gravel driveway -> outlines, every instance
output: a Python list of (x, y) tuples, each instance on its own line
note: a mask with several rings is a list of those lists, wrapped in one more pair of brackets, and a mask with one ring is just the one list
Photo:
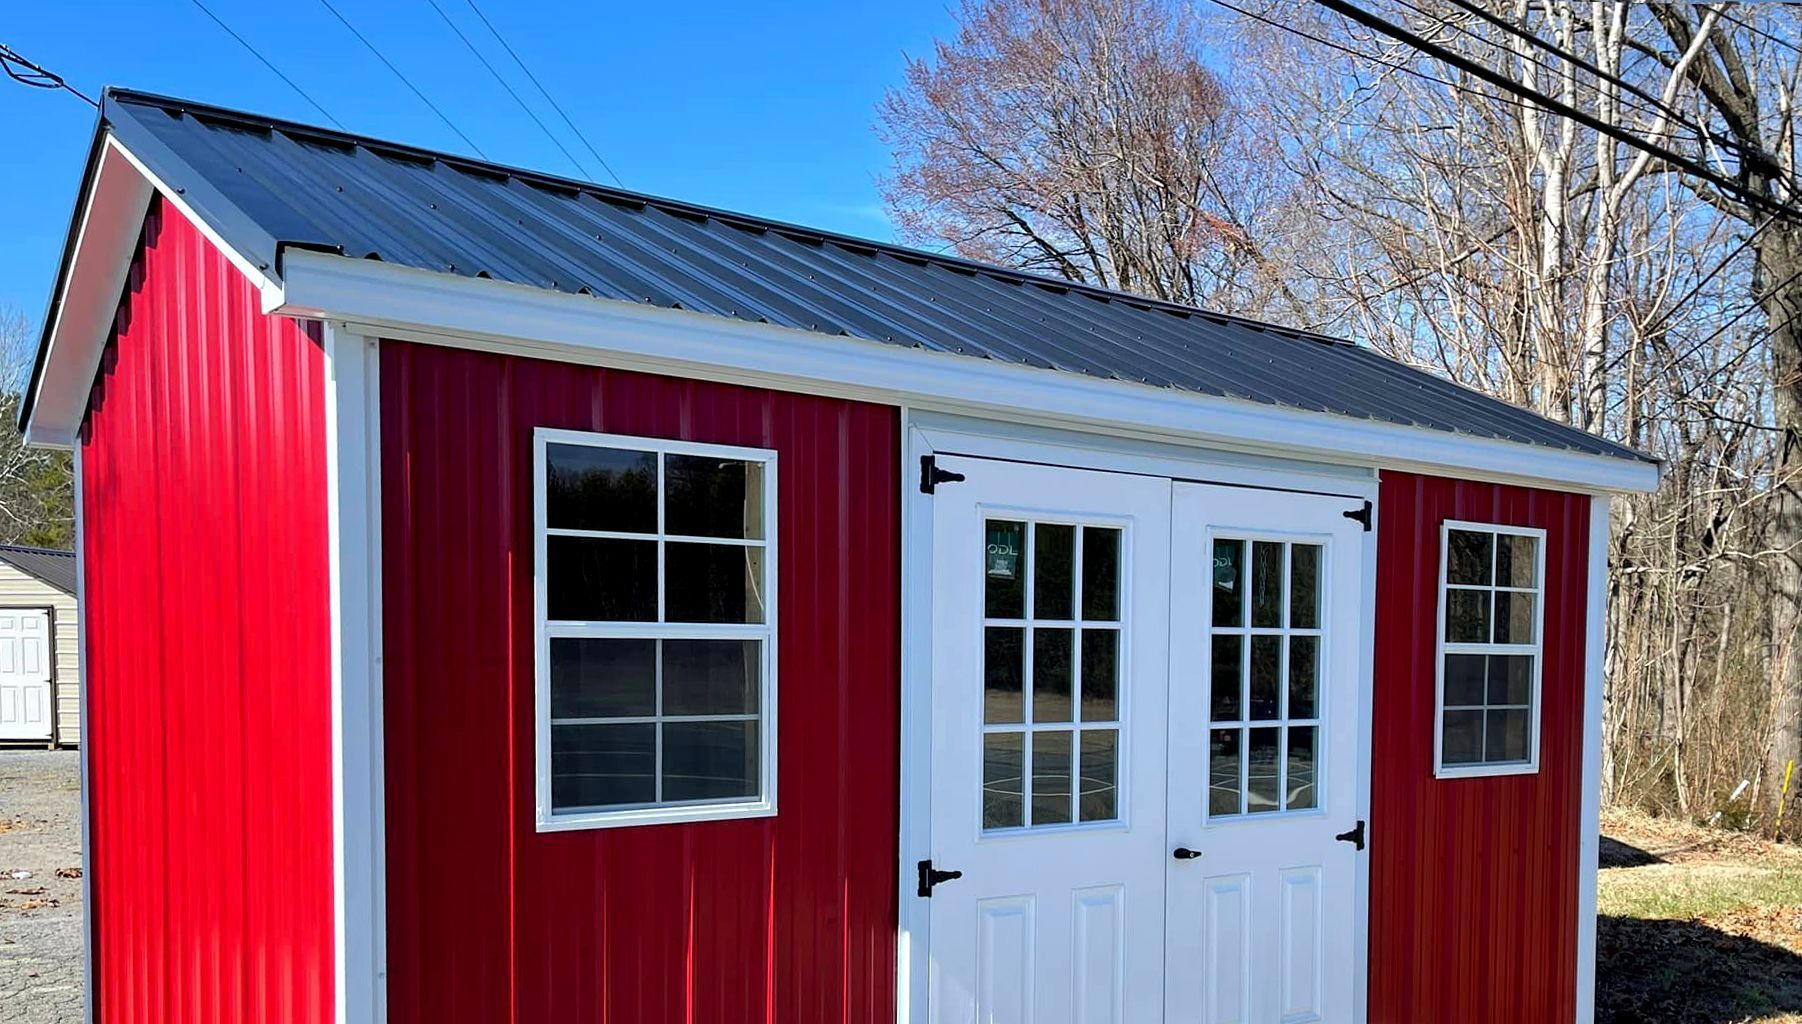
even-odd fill
[(41, 751), (0, 750), (0, 1022), (7, 1024), (80, 1024), (83, 1018), (83, 936), (80, 871), (79, 754), (74, 751)]

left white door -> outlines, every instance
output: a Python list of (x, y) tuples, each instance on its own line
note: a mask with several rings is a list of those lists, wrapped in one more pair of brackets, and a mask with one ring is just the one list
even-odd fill
[(1152, 1024), (1163, 1019), (1165, 771), (1171, 483), (1164, 479), (940, 456), (937, 466), (964, 479), (939, 485), (933, 501), (931, 861), (912, 866), (930, 900), (930, 1019), (941, 1024)]
[(43, 610), (0, 609), (0, 740), (49, 740), (52, 735), (50, 636), (49, 613)]

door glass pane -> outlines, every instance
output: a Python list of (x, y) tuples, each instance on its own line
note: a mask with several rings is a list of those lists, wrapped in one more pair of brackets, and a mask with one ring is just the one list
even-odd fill
[(665, 533), (676, 535), (758, 539), (763, 538), (764, 466), (760, 463), (708, 456), (667, 454), (665, 464)]
[(1068, 824), (1072, 819), (1072, 732), (1060, 730), (1033, 733), (1032, 825)]
[(1090, 730), (1081, 732), (1079, 805), (1080, 820), (1085, 822), (1114, 820), (1117, 816), (1117, 778), (1118, 732), (1112, 729)]
[(1244, 575), (1245, 541), (1233, 539), (1216, 539), (1214, 543), (1212, 574), (1213, 581), (1212, 622), (1214, 626), (1239, 627), (1244, 623), (1244, 590), (1242, 584)]
[(670, 801), (755, 797), (758, 789), (758, 729), (755, 721), (699, 722), (677, 720), (663, 722), (663, 800)]
[(987, 627), (985, 631), (984, 700), (984, 722), (990, 724), (1023, 722), (1023, 629), (1019, 627)]
[(1212, 640), (1211, 694), (1211, 721), (1237, 721), (1241, 719), (1243, 644), (1243, 636), (1229, 635), (1215, 635)]
[(1251, 599), (1251, 626), (1256, 627), (1279, 627), (1283, 625), (1283, 544), (1259, 541), (1252, 544)]
[(1082, 617), (1092, 621), (1117, 621), (1120, 616), (1120, 578), (1121, 530), (1090, 526), (1083, 528)]
[(1313, 629), (1320, 626), (1319, 611), (1321, 556), (1321, 546), (1295, 543), (1291, 548), (1290, 593), (1290, 628)]
[(1255, 728), (1250, 730), (1247, 751), (1247, 813), (1260, 813), (1280, 810), (1279, 793), (1280, 764), (1279, 760), (1280, 728)]
[(1072, 685), (1073, 629), (1038, 627), (1033, 632), (1034, 657), (1033, 664), (1033, 705), (1032, 720), (1036, 722), (1067, 722), (1072, 720)]
[(1036, 619), (1074, 619), (1074, 576), (1075, 526), (1039, 523), (1034, 525), (1033, 614)]
[(1316, 726), (1292, 726), (1288, 731), (1286, 809), (1291, 810), (1311, 809), (1317, 806), (1315, 781), (1316, 764), (1315, 749)]
[(1119, 630), (1090, 628), (1082, 631), (1082, 643), (1081, 719), (1086, 722), (1103, 722), (1116, 720), (1118, 716), (1117, 704), (1119, 661)]
[(663, 715), (712, 715), (757, 713), (760, 706), (761, 640), (667, 639), (662, 644)]
[(984, 736), (983, 825), (985, 829), (1011, 828), (1023, 825), (1023, 734), (1018, 732), (989, 733)]
[(985, 525), (984, 577), (985, 581), (985, 615), (990, 618), (1023, 618), (1025, 614), (1024, 599), (1024, 575), (1025, 524), (1017, 521), (1001, 520), (988, 520)]
[(547, 582), (547, 619), (563, 621), (655, 621), (657, 617), (657, 542), (552, 535), (546, 538)]
[(1208, 813), (1213, 816), (1234, 815), (1240, 813), (1240, 748), (1241, 730), (1235, 729), (1211, 729), (1210, 740), (1208, 793)]
[(656, 660), (656, 640), (647, 639), (552, 638), (550, 643), (550, 685), (551, 715), (553, 719), (647, 716), (655, 714)]
[(1489, 586), (1492, 582), (1493, 550), (1493, 534), (1473, 531), (1448, 530), (1447, 545), (1448, 550), (1447, 583)]
[(546, 525), (553, 529), (573, 529), (653, 534), (657, 533), (657, 457), (656, 453), (554, 443), (546, 445)]
[(1314, 636), (1294, 636), (1289, 639), (1289, 687), (1287, 717), (1291, 719), (1309, 719), (1317, 717), (1317, 689), (1319, 638)]
[(733, 623), (760, 623), (764, 621), (764, 551), (762, 547), (692, 543), (666, 542), (665, 547), (665, 620), (672, 622)]
[(1282, 683), (1280, 675), (1282, 636), (1251, 636), (1249, 703), (1249, 717), (1255, 720), (1269, 720), (1279, 718), (1280, 710), (1279, 703)]

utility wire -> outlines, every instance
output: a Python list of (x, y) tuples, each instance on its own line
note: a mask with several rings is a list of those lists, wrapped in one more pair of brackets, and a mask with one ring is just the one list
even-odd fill
[(1673, 168), (1684, 171), (1723, 190), (1747, 205), (1802, 222), (1802, 209), (1771, 198), (1676, 152), (1536, 90), (1520, 85), (1494, 69), (1456, 53), (1409, 30), (1345, 0), (1314, 0), (1320, 5), (1336, 12), (1359, 24), (1404, 43), (1429, 56), (1502, 89), (1549, 112), (1562, 116), (1651, 155)]
[(59, 89), (67, 91), (95, 107), (100, 107), (96, 101), (69, 84), (60, 76), (25, 58), (9, 46), (0, 43), (0, 69), (13, 80), (29, 87), (54, 90)]
[(451, 29), (482, 65), (538, 127), (543, 134), (556, 146), (584, 178), (593, 178), (592, 174), (570, 152), (475, 46), (464, 32), (449, 17), (437, 0), (426, 0), (436, 13)]
[(391, 62), (338, 11), (329, 0), (319, 0), (322, 4), (348, 30), (424, 104), (460, 138), (484, 159), (488, 159), (487, 154), (466, 134)]
[(550, 104), (583, 144), (595, 160), (620, 187), (624, 187), (619, 177), (555, 99), (476, 4), (474, 0), (464, 0), (467, 4)]
[(343, 130), (344, 126), (316, 100), (278, 68), (266, 57), (244, 38), (235, 31), (200, 0), (192, 0), (195, 6), (267, 68), (334, 125)]

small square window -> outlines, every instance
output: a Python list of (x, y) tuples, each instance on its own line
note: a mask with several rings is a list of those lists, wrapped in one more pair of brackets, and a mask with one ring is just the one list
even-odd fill
[(774, 811), (774, 602), (775, 454), (768, 451), (542, 429), (534, 437), (538, 669), (538, 827), (551, 830), (758, 816)]
[(1544, 531), (1530, 528), (1449, 522), (1443, 528), (1441, 552), (1437, 773), (1448, 777), (1533, 772), (1537, 767), (1538, 689), (1542, 644)]

